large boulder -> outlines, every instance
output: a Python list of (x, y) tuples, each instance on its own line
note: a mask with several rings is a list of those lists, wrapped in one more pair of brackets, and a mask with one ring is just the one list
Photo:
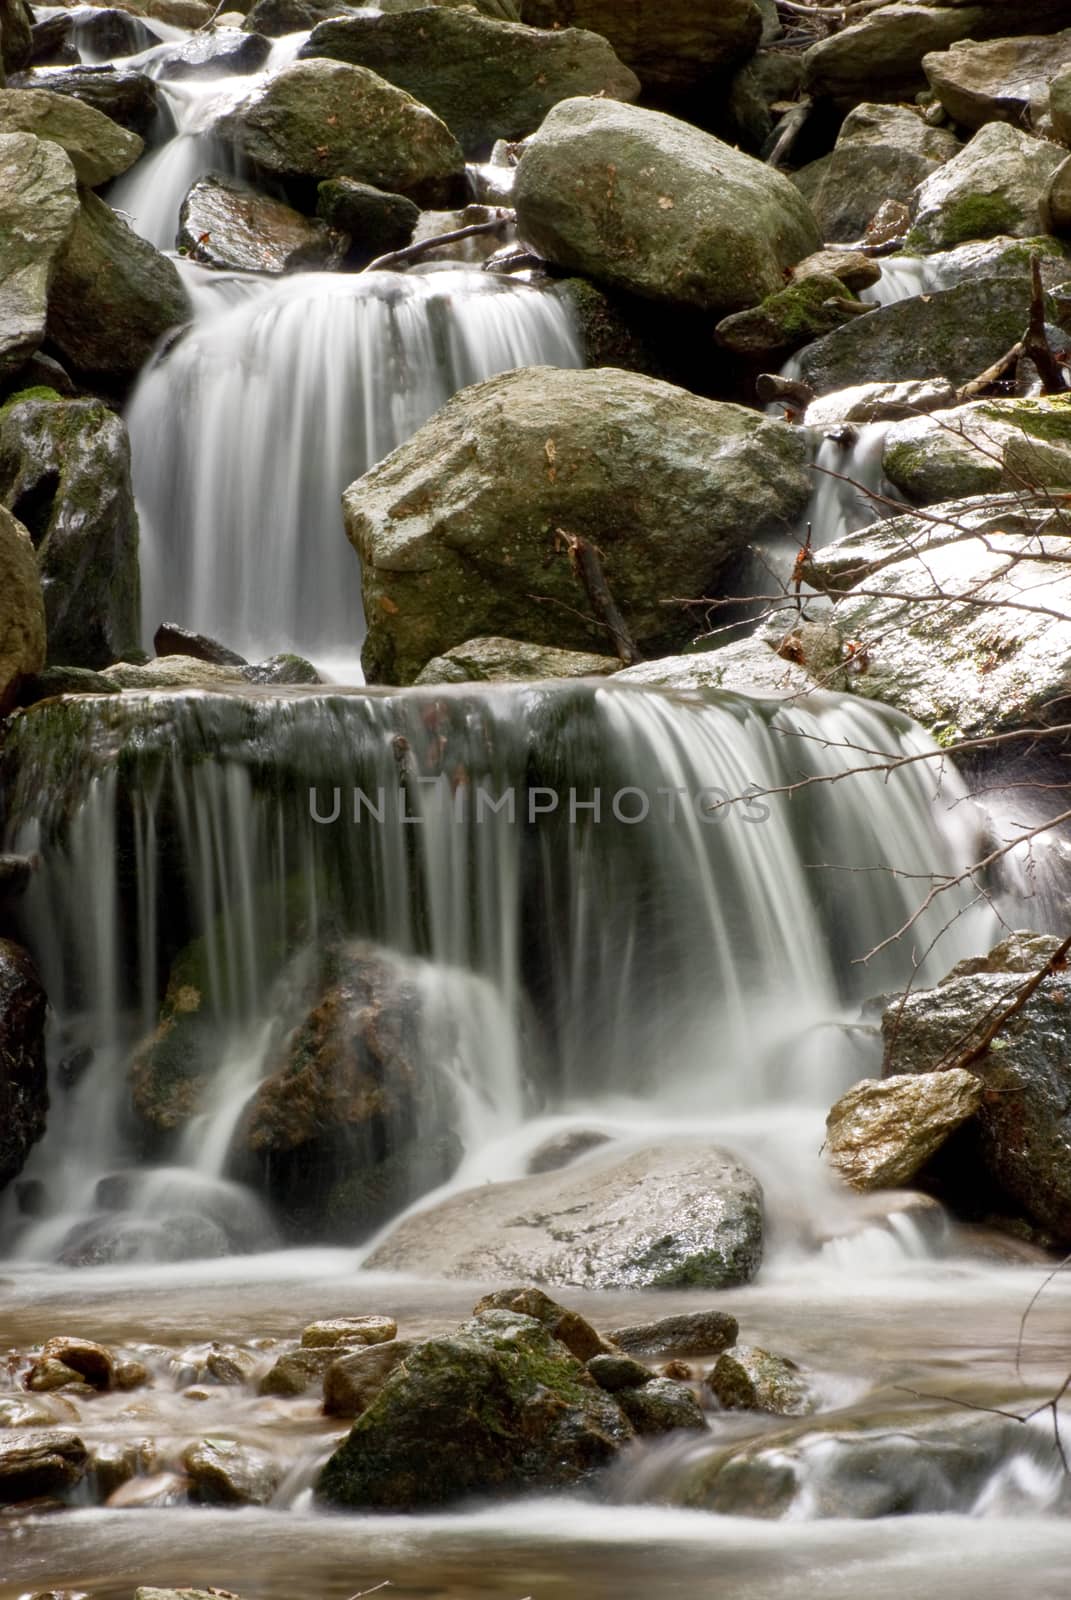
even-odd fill
[(134, 379), (164, 333), (190, 316), (190, 303), (175, 265), (129, 227), (106, 203), (90, 192), (83, 192), (77, 221), (59, 259), (49, 301), (47, 335), (71, 365), (88, 378), (122, 387)]
[(883, 473), (911, 503), (923, 505), (1013, 489), (1025, 483), (1039, 489), (1068, 489), (1071, 485), (1071, 405), (1067, 401), (993, 399), (942, 410), (893, 424), (886, 436), (882, 460)]
[(91, 66), (79, 65), (36, 70), (31, 73), (22, 73), (9, 81), (9, 88), (44, 90), (73, 98), (109, 117), (114, 122), (143, 138), (150, 133), (158, 115), (159, 101), (155, 82), (144, 73), (130, 69), (117, 69), (109, 65)]
[(798, 375), (820, 396), (865, 383), (943, 378), (957, 386), (969, 382), (1005, 354), (1023, 336), (1029, 319), (1030, 291), (1025, 265), (1021, 262), (1018, 276), (977, 278), (948, 289), (922, 294), (876, 309), (848, 323), (807, 346), (797, 355)]
[(620, 62), (604, 37), (574, 28), (547, 31), (489, 19), (472, 10), (428, 9), (392, 14), (378, 12), (320, 23), (302, 48), (301, 56), (331, 58), (367, 68), (409, 93), (440, 117), (470, 156), (489, 150), (497, 138), (516, 140), (534, 131), (552, 107), (569, 96), (594, 95), (628, 102), (638, 96), (640, 85), (634, 73)]
[(321, 59), (300, 61), (269, 79), (216, 124), (215, 133), (260, 171), (296, 185), (299, 191), (309, 189), (325, 178), (349, 177), (408, 196), (426, 205), (447, 205), (455, 197), (464, 174), (464, 158), (460, 146), (442, 121), (410, 95), (362, 67)]
[(920, 252), (949, 249), (970, 240), (996, 236), (1028, 238), (1044, 233), (1043, 202), (1051, 176), (1067, 155), (1061, 146), (1032, 136), (1003, 122), (992, 122), (981, 128), (961, 151), (926, 179), (915, 193), (908, 247)]
[(131, 486), (129, 441), (122, 420), (100, 401), (26, 398), (0, 408), (0, 499), (27, 527), (35, 544), (44, 594), (49, 662), (88, 668), (103, 668), (140, 643), (138, 544), (138, 523)]
[[(827, 97), (848, 108), (862, 100), (897, 102), (909, 100), (927, 86), (922, 62), (928, 53), (947, 50), (960, 39), (984, 40), (1008, 34), (1010, 17), (1006, 0), (967, 0), (923, 0), (923, 4), (904, 1), (875, 8), (860, 20), (811, 46), (804, 58), (806, 91), (817, 97)], [(1052, 33), (1067, 25), (1066, 0), (1016, 0), (1014, 22), (1025, 33)]]
[(672, 97), (705, 87), (710, 77), (746, 60), (756, 48), (762, 34), (762, 16), (754, 0), (719, 0), (719, 4), (696, 6), (692, 0), (520, 0), (521, 18), (540, 28), (575, 27), (589, 29), (606, 37), (619, 55), (639, 76), (646, 90)]
[[(967, 1216), (986, 1210), (1019, 1212), (1061, 1250), (1071, 1247), (1071, 1009), (1068, 1005), (1067, 963), (1048, 975), (999, 1031), (989, 1048), (970, 1064), (985, 1090), (978, 1113), (943, 1153), (932, 1177), (932, 1188)], [(1061, 941), (1055, 937), (1013, 934), (992, 951), (985, 962), (968, 962), (956, 968), (934, 989), (912, 993), (888, 1008), (881, 1023), (885, 1045), (884, 1074), (947, 1074), (943, 1069), (980, 1040), (993, 1021), (1021, 997), (1025, 984), (1056, 954)]]
[(0, 506), (0, 714), (6, 713), (14, 702), (21, 680), (31, 678), (40, 672), (45, 663), (46, 647), (45, 613), (37, 561), (29, 532), (8, 512)]
[(869, 223), (885, 200), (909, 204), (917, 187), (962, 148), (950, 130), (929, 126), (917, 111), (898, 105), (865, 104), (855, 107), (843, 123), (831, 156), (824, 160), (809, 202), (826, 241), (845, 242), (861, 239)]
[[(505, 636), (585, 651), (606, 650), (607, 631), (590, 617), (584, 590), (560, 546), (563, 530), (598, 545), (607, 582), (640, 649), (656, 651), (687, 639), (691, 627), (664, 599), (708, 594), (756, 534), (792, 527), (809, 494), (807, 443), (798, 431), (736, 406), (703, 400), (651, 378), (610, 369), (583, 371), (536, 368), (506, 374), (459, 393), (409, 441), (350, 487), (343, 499), (347, 533), (360, 555), (368, 630), (363, 659), (370, 682), (410, 683), (429, 659), (479, 635)], [(554, 605), (533, 601), (532, 595), (552, 598)]]
[(758, 1182), (726, 1152), (708, 1143), (682, 1142), (622, 1152), (619, 1148), (593, 1153), (565, 1170), (467, 1190), (402, 1221), (367, 1259), (370, 1268), (474, 1279), (492, 1277), (597, 1289), (726, 1288), (751, 1280), (759, 1268), (763, 1245), (762, 1193)]
[(1038, 127), (1049, 106), (1049, 85), (1061, 72), (1071, 68), (1071, 28), (1052, 36), (1003, 38), (979, 44), (969, 40), (955, 44), (950, 50), (928, 54), (923, 60), (924, 71), (939, 100), (956, 123), (974, 130), (991, 121), (1006, 121), (1017, 127)]
[(49, 292), (55, 277), (58, 260), (79, 215), (76, 176), (69, 158), (57, 145), (23, 133), (0, 133), (0, 384), (18, 372), (35, 352), (45, 336)]
[(881, 1080), (865, 1080), (853, 1086), (832, 1108), (826, 1120), (826, 1155), (831, 1165), (852, 1188), (864, 1191), (907, 1186), (953, 1132), (978, 1111), (984, 1096), (984, 1084), (976, 1074), (963, 1068), (915, 1074), (904, 1073)]
[(1043, 494), (1034, 502), (1021, 492), (935, 507), (920, 516), (906, 515), (877, 523), (816, 553), (807, 565), (807, 579), (837, 598), (830, 625), (839, 640), (865, 643), (864, 669), (846, 676), (844, 687), (907, 712), (941, 742), (1065, 721), (1071, 696), (1071, 530)]
[(432, 1508), (477, 1495), (506, 1495), (576, 1487), (610, 1462), (634, 1432), (614, 1398), (600, 1390), (582, 1364), (535, 1319), (500, 1309), (478, 1314), (450, 1334), (421, 1343), (389, 1377), (326, 1464), (315, 1488), (319, 1501), (344, 1508), (394, 1511)]
[(29, 953), (8, 939), (0, 939), (0, 1191), (20, 1172), (34, 1143), (44, 1135), (48, 1102), (44, 1044), (47, 1000)]
[(58, 95), (47, 90), (0, 90), (0, 133), (26, 132), (58, 145), (68, 153), (79, 182), (94, 189), (125, 171), (142, 155), (145, 141), (90, 106), (68, 96)]
[(219, 269), (274, 274), (303, 269), (324, 269), (338, 265), (346, 247), (346, 237), (320, 220), (310, 220), (284, 202), (265, 195), (234, 178), (210, 175), (198, 179), (187, 193), (180, 211), (177, 245), (191, 259)]
[(799, 191), (781, 173), (704, 132), (661, 113), (597, 99), (572, 99), (558, 104), (526, 147), (516, 172), (514, 196), (520, 236), (545, 258), (610, 285), (647, 298), (724, 313), (745, 308), (783, 286), (785, 270), (819, 248), (820, 232)]

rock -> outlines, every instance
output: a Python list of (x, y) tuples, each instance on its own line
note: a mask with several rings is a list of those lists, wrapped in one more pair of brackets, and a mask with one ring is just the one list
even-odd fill
[(213, 1438), (200, 1440), (188, 1446), (182, 1453), (182, 1465), (190, 1481), (190, 1498), (198, 1503), (213, 1505), (266, 1505), (271, 1501), (280, 1480), (280, 1468), (268, 1454), (229, 1440)]
[[(114, 1490), (106, 1503), (108, 1509), (128, 1509), (166, 1508), (187, 1504), (188, 1481), (183, 1475), (173, 1472), (157, 1472), (147, 1477), (137, 1476)], [(208, 1592), (195, 1590), (173, 1591), (140, 1590), (136, 1593), (148, 1595), (162, 1594), (169, 1600), (208, 1600)]]
[(74, 667), (50, 667), (21, 681), (18, 699), (19, 705), (29, 706), (41, 700), (64, 694), (117, 694), (121, 692), (118, 685), (101, 674)]
[(0, 90), (0, 133), (28, 133), (66, 150), (80, 183), (95, 188), (124, 172), (138, 159), (144, 148), (144, 140), (91, 107), (73, 98), (38, 89)]
[(194, 182), (181, 207), (177, 240), (179, 250), (190, 259), (218, 269), (276, 274), (303, 269), (311, 270), (337, 267), (345, 251), (347, 239), (321, 221), (308, 219), (282, 201), (268, 197), (237, 179), (209, 175)]
[(721, 1355), (706, 1379), (706, 1386), (725, 1410), (748, 1410), (790, 1416), (806, 1414), (814, 1409), (814, 1401), (796, 1363), (756, 1347), (737, 1346)]
[(327, 17), (349, 12), (350, 8), (340, 0), (257, 0), (248, 12), (242, 28), (269, 37), (277, 37), (296, 32), (308, 32)]
[[(268, 1063), (265, 1078), (248, 1104), (235, 1136), (250, 1179), (264, 1187), (296, 1233), (353, 1239), (369, 1233), (422, 1192), (446, 1180), (460, 1155), (452, 1136), (453, 1095), (436, 1053), (444, 1044), (414, 970), (368, 945), (353, 943), (326, 955), (321, 980), (303, 1016)], [(428, 1037), (438, 1048), (427, 1050)]]
[(369, 69), (411, 95), (442, 119), (469, 156), (489, 153), (496, 139), (517, 140), (533, 132), (556, 104), (571, 97), (593, 95), (626, 102), (635, 99), (641, 89), (636, 75), (621, 63), (606, 40), (597, 33), (570, 28), (552, 32), (492, 19), (468, 9), (436, 8), (392, 14), (377, 12), (319, 23), (300, 52), (303, 57), (325, 56)]
[(43, 1135), (49, 1103), (44, 1046), (47, 1000), (34, 964), (26, 951), (13, 941), (0, 938), (0, 1191), (20, 1172), (32, 1147)]
[(48, 1403), (23, 1395), (0, 1399), (0, 1430), (30, 1427), (34, 1428), (49, 1427), (56, 1421), (53, 1412)]
[[(937, 1159), (938, 1178), (924, 1187), (970, 1218), (986, 1207), (1019, 1212), (1063, 1252), (1071, 1245), (1071, 1168), (1066, 1157), (1071, 1134), (1071, 1079), (1066, 968), (1047, 976), (1019, 1012), (1004, 1025), (986, 1053), (970, 1064), (984, 1091), (977, 1115)], [(882, 1075), (896, 1083), (903, 1074), (932, 1076), (948, 1059), (956, 1060), (994, 1018), (1017, 999), (1027, 979), (1009, 941), (991, 952), (990, 970), (956, 975), (955, 970), (934, 989), (910, 994), (885, 1012), (881, 1026), (885, 1045)], [(1061, 940), (1028, 935), (1032, 971), (1037, 972), (1058, 948)]]
[(659, 658), (627, 669), (617, 675), (620, 682), (647, 688), (662, 688), (685, 692), (713, 689), (768, 698), (790, 698), (814, 688), (811, 677), (791, 660), (777, 654), (771, 645), (756, 637), (749, 637), (713, 650)]
[(9, 853), (0, 853), (0, 910), (5, 910), (23, 897), (31, 882), (36, 864), (36, 858)]
[[(45, 614), (37, 560), (28, 531), (0, 505), (0, 716), (8, 710), (44, 665), (46, 645)], [(0, 1159), (0, 1188), (3, 1184), (3, 1161)]]
[[(182, 1589), (164, 1589), (140, 1587), (135, 1592), (134, 1600), (219, 1600), (220, 1590)], [(238, 1600), (237, 1596), (230, 1596), (228, 1600)]]
[(330, 226), (349, 235), (351, 242), (348, 261), (357, 268), (407, 245), (421, 216), (420, 208), (404, 196), (385, 192), (369, 184), (343, 177), (320, 182), (317, 192), (317, 215)]
[(1066, 145), (1071, 145), (1071, 69), (1060, 71), (1052, 80), (1049, 88), (1050, 114), (1055, 137)]
[(169, 655), (142, 663), (121, 661), (107, 668), (102, 674), (105, 679), (121, 689), (180, 689), (191, 688), (209, 690), (246, 683), (245, 669), (232, 666), (209, 663), (196, 658), (179, 655)]
[(79, 66), (37, 69), (32, 74), (22, 74), (9, 82), (9, 88), (44, 90), (71, 97), (96, 110), (132, 133), (144, 138), (150, 133), (157, 118), (159, 103), (155, 82), (145, 74), (131, 69), (117, 69), (109, 65), (95, 66)]
[(411, 1341), (394, 1339), (388, 1342), (354, 1350), (338, 1358), (327, 1368), (324, 1378), (324, 1411), (329, 1416), (358, 1417), (364, 1412), (380, 1392), (387, 1380), (418, 1346)]
[(717, 344), (738, 354), (768, 362), (776, 361), (849, 321), (852, 315), (862, 309), (838, 279), (830, 275), (811, 274), (766, 297), (757, 307), (733, 313), (719, 322), (714, 330)]
[(55, 278), (58, 261), (75, 225), (78, 209), (75, 173), (68, 157), (59, 147), (27, 133), (0, 133), (0, 383), (17, 374), (44, 339), (49, 293)]
[[(261, 1395), (271, 1395), (289, 1398), (300, 1396), (321, 1382), (329, 1369), (344, 1354), (356, 1353), (348, 1347), (335, 1345), (331, 1346), (304, 1347), (287, 1352), (280, 1356), (260, 1381), (257, 1392)], [(356, 1349), (374, 1348), (361, 1345)]]
[(798, 356), (799, 376), (820, 395), (869, 382), (899, 382), (940, 377), (958, 386), (968, 382), (996, 361), (1024, 334), (1029, 315), (1029, 287), (1026, 278), (983, 278), (881, 307), (854, 320), (805, 348)]
[(74, 24), (70, 13), (58, 12), (51, 17), (35, 24), (31, 31), (31, 56), (29, 65), (40, 66), (77, 64), (81, 57), (73, 39)]
[(594, 1130), (568, 1130), (567, 1132), (546, 1139), (530, 1156), (525, 1169), (531, 1175), (560, 1170), (593, 1149), (610, 1142), (610, 1135)]
[[(861, 20), (817, 42), (804, 55), (804, 90), (816, 97), (827, 97), (848, 108), (863, 100), (894, 102), (909, 100), (927, 86), (922, 61), (929, 53), (948, 50), (957, 40), (984, 40), (1008, 34), (1009, 14), (1004, 0), (982, 0), (978, 3), (937, 0), (926, 0), (922, 3), (892, 3), (873, 10)], [(1017, 0), (1014, 17), (1016, 28), (1025, 33), (1055, 32), (1067, 23), (1064, 0)]]
[(470, 640), (428, 661), (414, 681), (418, 684), (456, 683), (478, 681), (544, 681), (550, 679), (601, 676), (616, 672), (622, 666), (617, 657), (529, 644), (520, 640), (487, 637)]
[(114, 1369), (114, 1387), (124, 1392), (151, 1385), (152, 1379), (149, 1369), (142, 1361), (125, 1359), (116, 1362)]
[(391, 1376), (324, 1467), (315, 1490), (320, 1502), (349, 1508), (397, 1510), (439, 1506), (474, 1495), (504, 1495), (571, 1487), (582, 1483), (613, 1458), (633, 1432), (616, 1403), (596, 1387), (582, 1365), (561, 1346), (538, 1321), (505, 1311), (489, 1311), (462, 1324), (454, 1333), (421, 1343)]
[(578, 1360), (585, 1363), (597, 1355), (612, 1353), (613, 1348), (579, 1313), (558, 1304), (535, 1285), (496, 1291), (482, 1298), (474, 1308), (474, 1316), (490, 1310), (504, 1310), (531, 1317), (542, 1323), (549, 1333)]
[(175, 53), (168, 55), (160, 65), (159, 78), (166, 81), (194, 77), (202, 79), (218, 76), (234, 76), (256, 73), (265, 66), (271, 49), (269, 39), (262, 34), (237, 28), (216, 26), (210, 33), (193, 33)]
[(204, 635), (195, 633), (177, 624), (165, 622), (158, 627), (153, 637), (153, 647), (157, 657), (179, 655), (219, 665), (242, 667), (247, 665), (245, 659), (221, 643)]
[(626, 1389), (639, 1387), (650, 1382), (654, 1376), (649, 1369), (629, 1356), (608, 1351), (591, 1357), (586, 1363), (587, 1369), (598, 1386), (608, 1392), (613, 1393)]
[(0, 410), (0, 502), (25, 524), (36, 547), (47, 621), (48, 661), (95, 670), (107, 665), (140, 642), (140, 589), (138, 559), (138, 523), (131, 483), (129, 441), (123, 421), (99, 400), (21, 399), (17, 396)]
[(920, 414), (951, 408), (955, 400), (955, 389), (945, 379), (907, 380), (902, 383), (873, 383), (854, 386), (817, 399), (808, 405), (802, 420), (806, 427), (834, 429), (847, 424), (862, 424), (878, 421), (914, 420)]
[(160, 21), (174, 27), (196, 30), (206, 27), (213, 20), (214, 8), (205, 0), (146, 0), (144, 7), (145, 15), (151, 19)]
[(83, 1375), (56, 1358), (44, 1358), (34, 1363), (26, 1379), (26, 1385), (34, 1393), (48, 1393), (72, 1387), (90, 1394), (94, 1391), (87, 1383)]
[(711, 76), (745, 61), (756, 49), (763, 31), (759, 8), (749, 0), (719, 0), (718, 6), (698, 8), (688, 0), (520, 0), (522, 21), (543, 28), (574, 27), (589, 29), (606, 37), (619, 55), (639, 76), (646, 90), (673, 97), (708, 88)]
[(396, 192), (428, 205), (449, 205), (463, 177), (464, 159), (459, 145), (443, 123), (411, 96), (361, 67), (321, 59), (301, 61), (277, 74), (217, 122), (214, 132), (261, 172), (293, 183), (300, 190), (327, 178), (350, 177)]
[(147, 1441), (131, 1441), (120, 1440), (97, 1445), (93, 1448), (89, 1470), (96, 1501), (103, 1502), (138, 1475), (149, 1472), (154, 1464), (154, 1451)]
[(242, 668), (242, 675), (245, 681), (258, 684), (281, 685), (291, 685), (295, 684), (314, 685), (323, 681), (312, 664), (302, 657), (290, 652), (282, 652), (254, 665)]
[[(727, 107), (728, 126), (738, 137), (731, 142), (739, 143), (747, 150), (760, 153), (767, 146), (784, 105), (798, 99), (802, 76), (802, 61), (796, 52), (774, 49), (758, 51), (733, 77)], [(778, 112), (771, 110), (778, 104)]]
[(681, 1143), (592, 1156), (575, 1169), (463, 1191), (397, 1225), (364, 1264), (373, 1269), (434, 1272), (441, 1277), (509, 1277), (587, 1288), (722, 1288), (749, 1281), (758, 1269), (762, 1251), (762, 1197), (758, 1182), (727, 1154), (708, 1144)]
[(956, 157), (947, 162), (922, 183), (915, 193), (912, 225), (906, 248), (924, 251), (948, 249), (966, 241), (999, 235), (1026, 238), (1045, 232), (1041, 209), (1052, 174), (1066, 157), (1063, 148), (1000, 122), (984, 125)]
[(81, 1375), (85, 1381), (98, 1390), (108, 1390), (112, 1385), (115, 1364), (113, 1354), (100, 1344), (79, 1338), (60, 1336), (49, 1339), (43, 1346), (40, 1360), (54, 1359), (61, 1362)]
[(882, 464), (884, 475), (914, 504), (925, 505), (1015, 488), (1025, 482), (1037, 489), (1071, 488), (1071, 404), (997, 399), (977, 402), (895, 424), (886, 435)]
[(357, 1317), (337, 1318), (318, 1321), (308, 1325), (303, 1331), (301, 1341), (302, 1348), (316, 1348), (346, 1344), (359, 1344), (372, 1345), (394, 1340), (397, 1333), (397, 1324), (393, 1318), (377, 1315), (368, 1315)]
[[(1047, 533), (1038, 541), (1051, 509), (1043, 496), (1034, 506), (1022, 493), (935, 507), (920, 517), (910, 515), (882, 521), (819, 552), (809, 561), (806, 580), (839, 596), (831, 621), (838, 639), (872, 640), (865, 671), (848, 675), (844, 683), (852, 692), (887, 703), (915, 718), (941, 743), (1059, 721), (1066, 713), (1071, 675), (1071, 555), (1067, 534)], [(1025, 589), (1043, 588), (1046, 612), (1040, 615), (1017, 608)], [(1058, 560), (1034, 564), (1029, 555), (1040, 548)], [(945, 597), (963, 595), (988, 602), (981, 606)], [(853, 585), (865, 586), (866, 595), (852, 596)]]
[(952, 1068), (915, 1075), (901, 1074), (881, 1080), (865, 1080), (853, 1086), (832, 1108), (826, 1120), (828, 1160), (847, 1184), (862, 1191), (906, 1186), (953, 1132), (978, 1111), (983, 1099), (983, 1081), (971, 1071)]
[(190, 316), (190, 304), (175, 265), (127, 226), (106, 204), (91, 193), (82, 192), (80, 214), (59, 258), (49, 302), (47, 335), (77, 370), (98, 381), (125, 384), (135, 377), (164, 333)]
[(514, 194), (519, 233), (532, 248), (556, 264), (641, 296), (724, 314), (747, 307), (783, 286), (783, 272), (820, 246), (818, 228), (798, 190), (780, 173), (709, 135), (663, 114), (602, 100), (574, 99), (557, 104), (526, 147), (516, 171)]
[(734, 1345), (739, 1332), (736, 1318), (723, 1311), (712, 1310), (675, 1314), (650, 1323), (632, 1325), (615, 1330), (608, 1336), (613, 1343), (629, 1354), (654, 1358), (698, 1356), (718, 1353)]
[(1071, 70), (1071, 28), (1052, 36), (1003, 38), (979, 44), (969, 40), (955, 43), (948, 51), (926, 54), (922, 63), (927, 79), (942, 105), (956, 123), (975, 130), (992, 121), (1008, 122), (1018, 129), (1037, 126), (1048, 105), (1048, 85), (1062, 70)]
[(1047, 229), (1063, 235), (1071, 234), (1071, 155), (1054, 170), (1045, 193), (1042, 210), (1044, 223)]
[(502, 249), (518, 248), (511, 209), (488, 205), (472, 203), (459, 210), (422, 212), (413, 233), (412, 242), (416, 244), (442, 237), (469, 227), (495, 223), (494, 231), (475, 235), (425, 249), (419, 258), (422, 263), (447, 261), (478, 265), (486, 263)]
[(881, 277), (880, 263), (858, 251), (828, 249), (820, 251), (798, 263), (792, 270), (792, 281), (799, 284), (811, 277), (828, 275), (837, 278), (849, 291), (856, 292), (877, 283)]
[(622, 1389), (614, 1397), (639, 1436), (662, 1435), (681, 1430), (706, 1433), (707, 1423), (702, 1410), (691, 1389), (684, 1384), (662, 1377), (653, 1377), (645, 1386)]
[[(641, 651), (657, 651), (685, 641), (692, 622), (661, 604), (662, 597), (707, 594), (757, 533), (791, 528), (810, 496), (806, 441), (797, 431), (735, 406), (707, 401), (652, 379), (615, 370), (530, 369), (509, 373), (460, 392), (401, 448), (352, 485), (343, 497), (347, 534), (360, 555), (368, 632), (362, 657), (368, 682), (409, 683), (429, 660), (478, 635), (504, 636), (589, 652), (603, 644), (606, 634), (587, 617), (586, 599), (566, 558), (554, 554), (556, 528), (587, 537), (601, 549), (606, 580)], [(532, 604), (533, 593), (553, 598), (559, 605)]]
[(0, 1503), (11, 1504), (39, 1497), (61, 1494), (74, 1487), (84, 1475), (88, 1464), (88, 1454), (82, 1440), (73, 1432), (61, 1429), (37, 1430), (19, 1428), (0, 1430)]
[(808, 198), (824, 238), (829, 241), (847, 242), (861, 239), (872, 218), (886, 201), (909, 203), (917, 187), (963, 148), (951, 131), (928, 126), (919, 114), (905, 106), (866, 104), (856, 106), (844, 121), (833, 150)]
[[(78, 16), (73, 20), (73, 36), (79, 49), (96, 61), (104, 62), (139, 53), (159, 43), (161, 37), (155, 30), (151, 30), (140, 16), (132, 14), (133, 10), (109, 6), (78, 8)], [(76, 53), (74, 60), (80, 59)]]

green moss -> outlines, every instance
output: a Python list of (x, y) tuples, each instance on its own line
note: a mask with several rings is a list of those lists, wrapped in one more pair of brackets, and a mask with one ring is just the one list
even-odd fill
[(1034, 438), (1057, 444), (1071, 444), (1071, 395), (1049, 397), (1044, 400), (1024, 398), (999, 403), (982, 401), (977, 403), (977, 410), (984, 416), (1016, 426)]
[(940, 220), (942, 243), (947, 248), (973, 240), (983, 239), (1015, 231), (1016, 220), (1015, 213), (1004, 198), (995, 194), (971, 194), (951, 203), (943, 210)]
[(0, 416), (16, 405), (29, 401), (45, 401), (52, 402), (61, 401), (63, 397), (53, 388), (42, 385), (29, 387), (10, 396), (0, 407)]

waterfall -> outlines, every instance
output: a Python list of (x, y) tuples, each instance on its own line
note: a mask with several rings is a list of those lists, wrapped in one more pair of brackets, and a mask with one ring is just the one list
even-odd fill
[(297, 274), (278, 281), (244, 281), (235, 304), (224, 293), (204, 299), (195, 325), (143, 377), (127, 410), (142, 534), (143, 618), (147, 638), (164, 618), (218, 636), (253, 660), (285, 648), (323, 659), (357, 656), (363, 633), (358, 559), (344, 536), (340, 505), (342, 489), (409, 436), (458, 389), (512, 368), (529, 365), (582, 366), (570, 312), (555, 294), (474, 271), (448, 269), (406, 274)]
[[(907, 718), (845, 696), (789, 707), (730, 695), (695, 699), (581, 684), (402, 692), (83, 699), (43, 706), (14, 723), (3, 758), (11, 796), (8, 848), (41, 849), (44, 865), (27, 896), (27, 930), (55, 1009), (53, 1118), (24, 1175), (48, 1185), (46, 1213), (29, 1224), (6, 1214), (8, 1240), (27, 1255), (60, 1254), (122, 1196), (142, 1210), (132, 1250), (174, 1249), (175, 1229), (192, 1230), (194, 1255), (265, 1243), (270, 1225), (236, 1178), (233, 1135), (285, 1032), (309, 1005), (309, 974), (327, 945), (367, 951), (405, 987), (421, 1034), (415, 1045), (446, 1086), (419, 1135), (424, 1144), (447, 1135), (472, 1152), (535, 1112), (636, 1100), (666, 1118), (829, 1103), (857, 1070), (837, 1028), (864, 996), (904, 979), (911, 955), (896, 947), (856, 964), (911, 916), (921, 874), (959, 872), (977, 855), (971, 809), (948, 771), (936, 799), (934, 777), (922, 764), (794, 794), (772, 793), (808, 774), (832, 773), (929, 746)], [(189, 971), (194, 950), (212, 1068), (192, 1113), (145, 1173), (131, 1107), (130, 1061), (154, 1026), (167, 973)], [(913, 929), (911, 944), (924, 952), (954, 909), (962, 914), (938, 940), (919, 978), (932, 977), (990, 935), (991, 914), (967, 906), (972, 893), (955, 891)]]

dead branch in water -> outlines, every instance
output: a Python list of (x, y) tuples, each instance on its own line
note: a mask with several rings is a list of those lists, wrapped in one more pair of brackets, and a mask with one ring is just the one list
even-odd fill
[(388, 270), (407, 265), (435, 248), (454, 243), (467, 238), (500, 231), (514, 221), (514, 212), (508, 208), (498, 208), (498, 215), (493, 219), (473, 224), (422, 240), (376, 258), (363, 268), (362, 272)]

